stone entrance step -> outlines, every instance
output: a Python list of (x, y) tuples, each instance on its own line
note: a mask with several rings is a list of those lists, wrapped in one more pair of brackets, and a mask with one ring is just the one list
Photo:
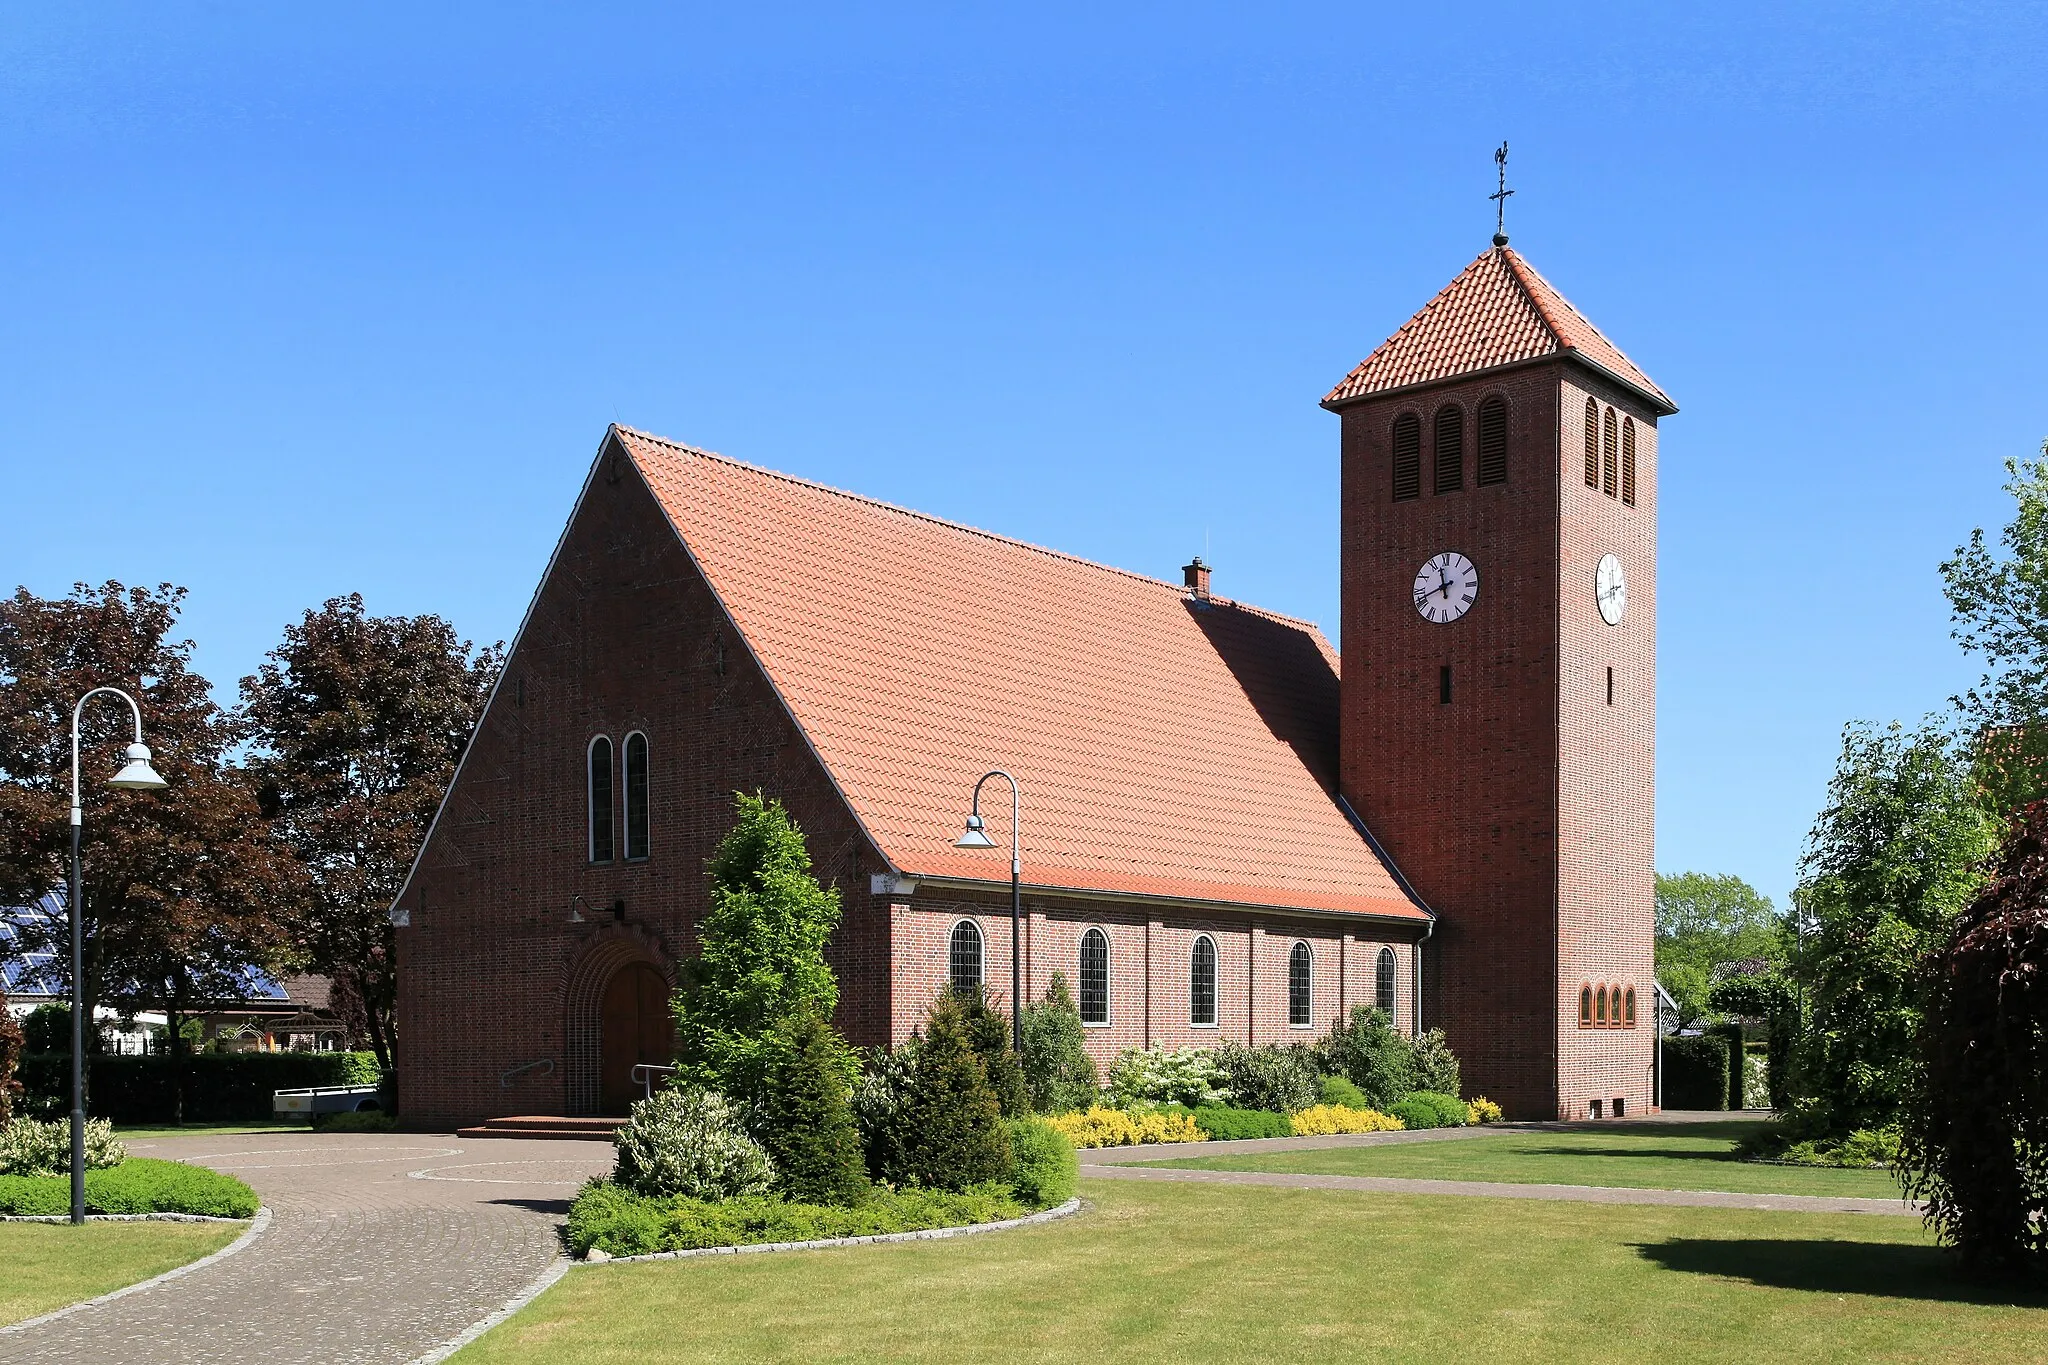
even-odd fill
[(579, 1139), (610, 1142), (617, 1130), (628, 1121), (622, 1117), (600, 1117), (533, 1115), (520, 1115), (488, 1119), (483, 1125), (459, 1129), (457, 1135), (466, 1138)]

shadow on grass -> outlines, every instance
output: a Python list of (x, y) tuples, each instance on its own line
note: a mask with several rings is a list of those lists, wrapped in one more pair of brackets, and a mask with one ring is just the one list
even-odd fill
[(1926, 1245), (1819, 1240), (1678, 1238), (1659, 1243), (1634, 1245), (1639, 1255), (1669, 1270), (1743, 1280), (1760, 1286), (1841, 1295), (1857, 1295), (2005, 1306), (2048, 1307), (2048, 1292), (1976, 1282), (1962, 1277), (1950, 1252)]
[(1653, 1147), (1613, 1148), (1578, 1146), (1552, 1146), (1548, 1147), (1532, 1147), (1521, 1149), (1522, 1154), (1565, 1157), (1602, 1157), (1698, 1160), (1725, 1163), (1738, 1161), (1731, 1151), (1723, 1150), (1672, 1149)]

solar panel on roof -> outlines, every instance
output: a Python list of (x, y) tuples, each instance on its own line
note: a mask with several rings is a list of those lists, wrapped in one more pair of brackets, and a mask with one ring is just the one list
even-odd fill
[[(61, 996), (69, 992), (63, 963), (57, 952), (40, 945), (68, 941), (66, 906), (61, 895), (52, 891), (28, 906), (0, 907), (0, 988), (11, 996)], [(274, 978), (259, 969), (246, 967), (238, 973), (240, 987), (234, 998), (247, 1001), (288, 1001), (288, 994)]]

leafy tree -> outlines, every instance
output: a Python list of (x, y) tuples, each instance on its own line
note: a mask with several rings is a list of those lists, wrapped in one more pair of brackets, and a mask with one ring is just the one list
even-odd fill
[(828, 1022), (807, 1010), (782, 1024), (779, 1050), (770, 1071), (756, 1137), (774, 1162), (778, 1188), (789, 1198), (808, 1203), (849, 1205), (861, 1202), (869, 1192), (862, 1141), (849, 1104), (849, 1048)]
[(22, 1087), (14, 1077), (25, 1046), (23, 1030), (9, 1010), (5, 991), (0, 989), (0, 1128), (5, 1128), (11, 1120), (22, 1095)]
[[(766, 1078), (777, 1049), (776, 1025), (807, 1013), (830, 1020), (838, 1000), (837, 983), (822, 951), (842, 912), (838, 890), (823, 888), (813, 875), (803, 835), (780, 802), (757, 794), (735, 796), (737, 822), (710, 859), (711, 906), (699, 930), (700, 954), (685, 964), (675, 1002), (678, 1081), (713, 1088), (750, 1110), (763, 1099)], [(856, 1078), (849, 1060), (846, 1078), (849, 1084)]]
[(947, 991), (929, 1008), (922, 1036), (911, 1051), (909, 1065), (878, 1136), (879, 1175), (892, 1183), (958, 1191), (969, 1185), (1005, 1176), (1013, 1159), (998, 1100), (988, 1085), (986, 1071), (972, 1044), (963, 999)]
[(1709, 1008), (1718, 1013), (1764, 1021), (1767, 1028), (1767, 1078), (1771, 1107), (1782, 1110), (1791, 1103), (1794, 1091), (1792, 1081), (1793, 1059), (1803, 1022), (1801, 1007), (1795, 984), (1779, 970), (1773, 969), (1762, 972), (1732, 975), (1716, 981), (1706, 997)]
[(1783, 922), (1771, 900), (1737, 876), (1687, 872), (1673, 876), (1659, 875), (1656, 880), (1656, 975), (1677, 1004), (1679, 1027), (1690, 1027), (1712, 1010), (1708, 998), (1716, 980), (1729, 964), (1757, 960), (1780, 964), (1785, 958)]
[(1005, 1118), (1027, 1116), (1032, 1112), (1024, 1076), (1018, 1056), (1012, 1046), (1012, 1026), (1008, 1016), (991, 1005), (987, 986), (979, 990), (963, 994), (960, 1001), (971, 1045), (982, 1062), (990, 1086)]
[(1350, 1080), (1364, 1095), (1373, 1108), (1384, 1110), (1418, 1087), (1414, 1051), (1407, 1038), (1395, 1029), (1386, 1014), (1368, 1005), (1354, 1005), (1348, 1020), (1340, 1020), (1317, 1045), (1325, 1072)]
[(309, 870), (309, 889), (298, 908), (293, 931), (311, 968), (334, 978), (358, 1015), (380, 1065), (391, 1066), (396, 985), (394, 932), (388, 916), (503, 663), (499, 646), (475, 651), (438, 615), (371, 617), (358, 594), (331, 599), (290, 627), (256, 674), (241, 680), (242, 712), (255, 751), (252, 764), (271, 825)]
[(2033, 1274), (2048, 1270), (2048, 806), (2036, 803), (2025, 811), (2001, 853), (1995, 876), (1958, 920), (1932, 959), (1933, 983), (1920, 1043), (1921, 1070), (1904, 1127), (1900, 1164), (1908, 1194), (1926, 1200), (1928, 1220), (1974, 1270), (1988, 1275)]
[(1027, 1005), (1023, 1025), (1023, 1051), (1020, 1060), (1031, 1105), (1040, 1114), (1059, 1114), (1085, 1108), (1097, 1099), (1097, 1068), (1086, 1049), (1084, 1028), (1062, 972), (1054, 971), (1043, 1001)]
[[(280, 967), (293, 957), (286, 916), (304, 880), (300, 866), (268, 831), (251, 780), (227, 761), (238, 737), (230, 718), (211, 700), (207, 681), (189, 668), (192, 642), (171, 639), (185, 593), (177, 587), (131, 590), (111, 581), (97, 589), (78, 584), (67, 599), (41, 599), (22, 589), (0, 604), (0, 827), (0, 903), (25, 904), (66, 883), (69, 841), (68, 816), (71, 715), (77, 699), (96, 685), (120, 686), (139, 700), (156, 767), (170, 785), (154, 792), (108, 789), (103, 784), (132, 733), (131, 715), (117, 700), (95, 700), (82, 716), (82, 780), (92, 786), (83, 844), (84, 993), (88, 1014), (104, 1003), (126, 1012), (166, 1008), (176, 1024), (200, 1003), (241, 994), (249, 970)], [(26, 922), (23, 947), (53, 950), (59, 977), (69, 984), (69, 929), (63, 918)]]
[(1940, 728), (1929, 724), (1916, 731), (1848, 726), (1827, 803), (1810, 834), (1794, 899), (1799, 936), (1790, 971), (1806, 993), (1810, 1014), (1799, 1057), (1801, 1081), (1811, 1103), (1809, 1123), (1834, 1134), (1896, 1122), (1923, 1004), (1919, 965), (1928, 950), (1945, 939), (1957, 914), (1979, 886), (1981, 862), (1991, 849), (1996, 825), (1977, 805), (1966, 759)]

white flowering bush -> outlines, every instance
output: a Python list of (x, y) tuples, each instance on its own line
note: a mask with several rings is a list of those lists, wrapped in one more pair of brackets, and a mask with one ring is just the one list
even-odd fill
[[(45, 1122), (18, 1118), (0, 1130), (0, 1174), (31, 1176), (54, 1176), (70, 1170), (70, 1132), (68, 1120)], [(87, 1119), (84, 1130), (85, 1162), (88, 1169), (104, 1169), (121, 1165), (127, 1155), (121, 1143), (114, 1138), (111, 1122), (104, 1119)]]
[(616, 1133), (615, 1183), (641, 1194), (660, 1197), (678, 1195), (707, 1200), (721, 1200), (770, 1192), (775, 1167), (762, 1147), (745, 1134), (734, 1106), (715, 1091), (696, 1089), (667, 1089), (633, 1105), (629, 1122)]
[(1107, 1090), (1117, 1104), (1177, 1103), (1192, 1107), (1230, 1104), (1232, 1096), (1213, 1052), (1199, 1048), (1174, 1049), (1126, 1049), (1116, 1060), (1109, 1073)]

